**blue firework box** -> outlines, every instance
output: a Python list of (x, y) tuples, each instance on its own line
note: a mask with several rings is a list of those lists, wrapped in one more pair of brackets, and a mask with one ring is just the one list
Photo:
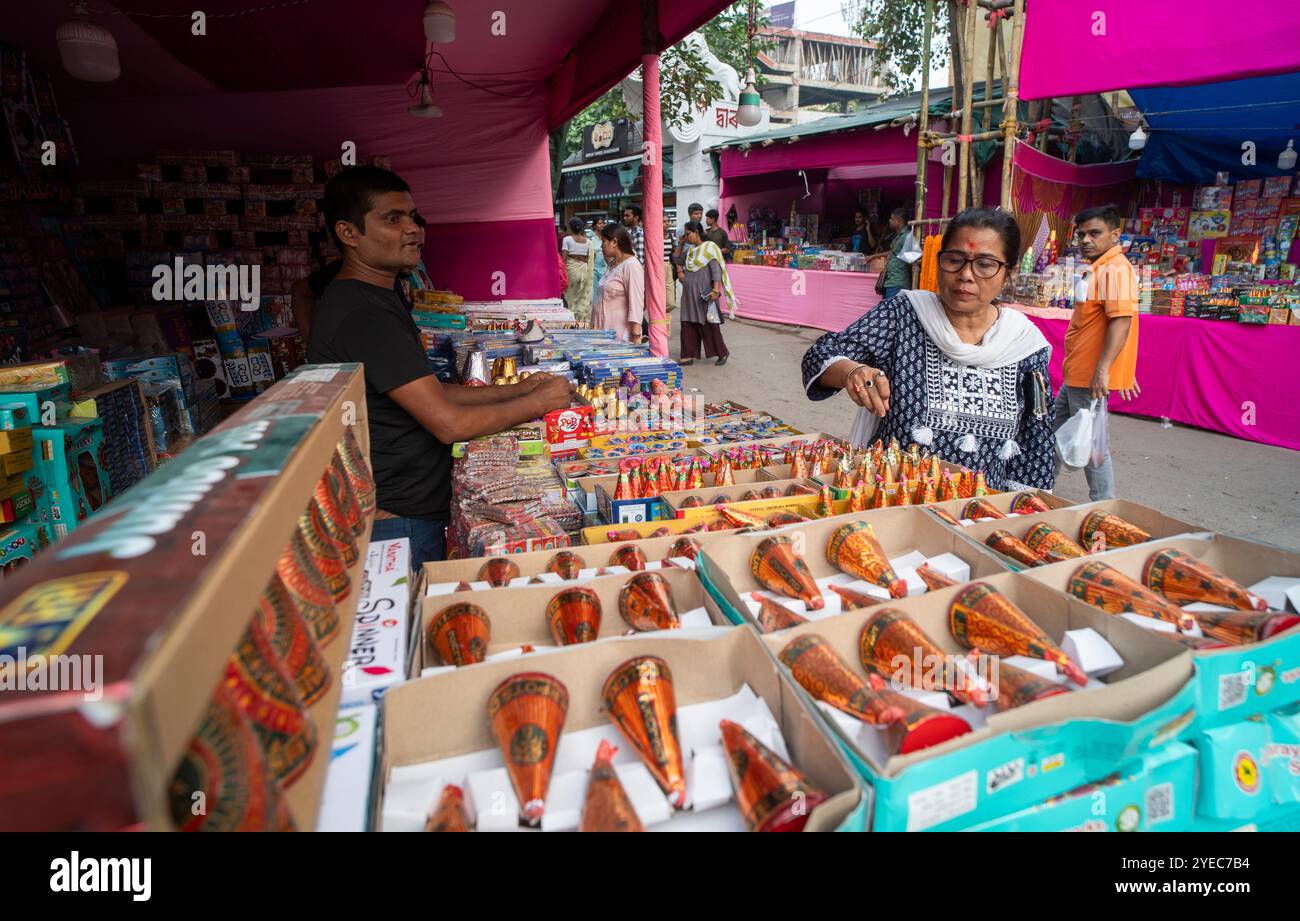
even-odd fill
[[(1261, 641), (1219, 649), (1195, 651), (1197, 698), (1197, 721), (1188, 728), (1187, 739), (1202, 730), (1239, 722), (1247, 717), (1300, 703), (1300, 626), (1296, 626)], [(1170, 549), (1188, 553), (1261, 596), (1274, 611), (1295, 613), (1291, 602), (1280, 588), (1288, 578), (1300, 577), (1300, 554), (1268, 544), (1207, 533), (1198, 533), (1166, 538), (1088, 556), (1087, 562), (1103, 562), (1142, 584), (1146, 563), (1157, 553)], [(1024, 571), (1023, 575), (1062, 592), (1069, 592), (1072, 577), (1086, 561), (1072, 560)]]
[[(1059, 643), (1067, 630), (1092, 629), (1120, 654), (1124, 666), (1099, 678), (1089, 675), (1089, 686), (994, 714), (964, 705), (951, 710), (972, 725), (972, 731), (929, 748), (904, 755), (889, 754), (883, 734), (805, 695), (856, 770), (873, 789), (874, 807), (870, 828), (877, 831), (959, 830), (1023, 810), (1112, 773), (1117, 765), (1158, 751), (1174, 742), (1193, 720), (1196, 690), (1190, 653), (1169, 641), (1015, 573), (1003, 572), (980, 580), (1005, 595)], [(739, 623), (747, 621), (738, 610), (740, 592), (754, 588), (747, 570), (748, 550), (766, 535), (739, 535), (722, 548), (705, 549), (696, 570), (723, 611)], [(859, 659), (859, 637), (866, 622), (880, 608), (869, 608), (819, 619), (762, 637), (770, 652), (779, 659), (783, 649), (806, 634), (819, 634), (862, 680), (868, 679)], [(966, 654), (947, 630), (950, 603), (965, 586), (959, 585), (890, 602), (890, 607), (909, 614), (935, 643), (951, 655)], [(811, 548), (805, 558), (813, 565), (816, 553)]]
[(1239, 722), (1198, 732), (1194, 740), (1200, 762), (1200, 779), (1197, 798), (1197, 813), (1208, 820), (1253, 820), (1278, 810), (1300, 806), (1300, 709), (1300, 705), (1254, 716)]

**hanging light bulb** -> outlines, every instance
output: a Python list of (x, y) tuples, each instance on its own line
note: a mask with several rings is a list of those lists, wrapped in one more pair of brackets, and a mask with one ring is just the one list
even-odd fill
[(422, 118), (434, 118), (441, 117), (442, 111), (433, 101), (431, 84), (429, 80), (429, 74), (427, 70), (422, 71), (419, 83), (419, 104), (408, 107), (408, 114)]
[(1140, 124), (1135, 131), (1131, 133), (1128, 143), (1129, 150), (1138, 151), (1144, 149), (1148, 139), (1148, 135)]
[(1297, 164), (1297, 153), (1294, 148), (1294, 140), (1288, 140), (1287, 146), (1280, 154), (1277, 163), (1278, 169), (1288, 171), (1294, 169)]
[(738, 124), (745, 127), (752, 127), (758, 125), (761, 121), (761, 97), (755, 87), (755, 75), (752, 67), (747, 71), (746, 85), (739, 96), (739, 106), (737, 118)]
[(74, 18), (61, 24), (56, 31), (56, 41), (64, 69), (74, 78), (90, 82), (108, 82), (118, 79), (121, 71), (117, 44), (113, 35), (108, 29), (87, 20), (88, 12), (85, 2), (73, 2), (70, 7)]
[(456, 21), (454, 12), (450, 6), (442, 0), (428, 0), (425, 6), (423, 17), (424, 32), (428, 41), (437, 44), (448, 44), (454, 42)]

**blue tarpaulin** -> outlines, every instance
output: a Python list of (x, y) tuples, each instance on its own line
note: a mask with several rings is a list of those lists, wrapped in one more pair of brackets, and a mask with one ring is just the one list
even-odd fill
[(1138, 167), (1138, 177), (1186, 183), (1213, 183), (1217, 171), (1228, 171), (1233, 181), (1296, 173), (1295, 166), (1286, 172), (1277, 167), (1278, 156), (1292, 139), (1300, 152), (1300, 73), (1286, 74), (1201, 85), (1131, 90), (1130, 94), (1152, 129)]

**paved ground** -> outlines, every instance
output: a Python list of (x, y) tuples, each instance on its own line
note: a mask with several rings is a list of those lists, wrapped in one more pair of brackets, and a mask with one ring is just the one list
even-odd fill
[[(1163, 427), (1158, 420), (1112, 415), (1111, 440), (1118, 496), (1153, 507), (1167, 514), (1230, 535), (1264, 540), (1300, 551), (1300, 452), (1242, 441), (1230, 437), (1183, 426)], [(685, 388), (697, 388), (708, 399), (727, 398), (776, 415), (804, 430), (847, 436), (856, 407), (843, 394), (817, 404), (804, 398), (799, 363), (808, 345), (821, 334), (815, 330), (742, 320), (725, 324), (724, 333), (733, 358), (721, 369), (708, 360), (685, 369)], [(1055, 492), (1074, 501), (1087, 501), (1087, 487), (1082, 473), (1065, 473)], [(671, 352), (677, 358), (680, 349), (675, 326)]]

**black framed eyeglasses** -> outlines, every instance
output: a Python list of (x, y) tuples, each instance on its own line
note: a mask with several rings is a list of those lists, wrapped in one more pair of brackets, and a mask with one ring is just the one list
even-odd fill
[(978, 277), (984, 279), (994, 278), (1008, 263), (989, 256), (982, 256), (969, 257), (957, 251), (941, 251), (938, 257), (938, 264), (943, 271), (953, 274), (961, 273), (967, 264), (972, 265), (973, 273)]

